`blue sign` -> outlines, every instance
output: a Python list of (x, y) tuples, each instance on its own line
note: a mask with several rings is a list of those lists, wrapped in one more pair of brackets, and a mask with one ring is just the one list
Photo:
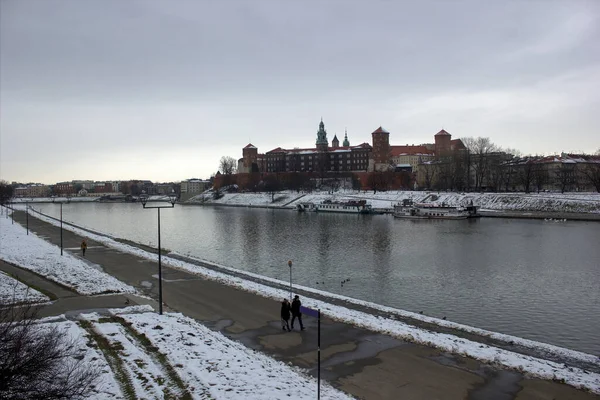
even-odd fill
[(313, 317), (318, 318), (318, 311), (307, 307), (301, 306), (300, 308), (300, 312), (303, 314), (308, 315)]

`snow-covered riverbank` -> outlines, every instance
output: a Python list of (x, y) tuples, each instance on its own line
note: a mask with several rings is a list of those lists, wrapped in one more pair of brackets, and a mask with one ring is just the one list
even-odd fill
[(81, 294), (88, 295), (106, 293), (137, 293), (134, 288), (119, 281), (112, 276), (102, 271), (100, 267), (84, 259), (75, 256), (65, 251), (61, 256), (60, 248), (49, 243), (32, 232), (27, 233), (25, 228), (16, 223), (12, 224), (10, 219), (0, 218), (0, 259), (31, 271), (50, 280), (70, 288)]
[(410, 199), (416, 202), (443, 202), (449, 205), (464, 205), (471, 202), (483, 210), (527, 212), (562, 213), (581, 213), (600, 214), (600, 194), (596, 193), (544, 193), (536, 194), (514, 193), (456, 193), (409, 191), (368, 192), (346, 191), (339, 191), (332, 194), (325, 192), (299, 193), (291, 191), (283, 191), (277, 193), (273, 196), (267, 193), (225, 193), (220, 199), (214, 199), (210, 193), (193, 197), (185, 203), (190, 204), (200, 204), (281, 208), (295, 208), (297, 203), (306, 202), (320, 203), (325, 200), (337, 201), (365, 199), (376, 209), (390, 209), (404, 199)]
[[(306, 287), (296, 287), (307, 293), (314, 292), (316, 298), (304, 297), (304, 304), (314, 309), (320, 309), (323, 315), (342, 321), (409, 341), (435, 347), (449, 352), (463, 355), (487, 362), (497, 364), (546, 379), (562, 380), (572, 386), (585, 388), (600, 394), (600, 374), (567, 365), (517, 353), (445, 333), (422, 329), (398, 320), (397, 316), (406, 316), (447, 327), (474, 333), (504, 341), (517, 343), (524, 347), (563, 356), (567, 358), (595, 365), (600, 365), (598, 357), (550, 345), (485, 331), (455, 323), (361, 301)], [(194, 263), (167, 256), (162, 259), (164, 265), (183, 270), (273, 299), (280, 299), (288, 294), (287, 289), (281, 289), (272, 286), (285, 286), (285, 282), (235, 270), (238, 276), (206, 268)], [(95, 235), (68, 225), (67, 229), (119, 250), (149, 259), (156, 260), (156, 254), (145, 251), (137, 247), (121, 243), (107, 236)], [(329, 297), (333, 300), (338, 299), (384, 312), (390, 317), (383, 317), (333, 304), (329, 301), (316, 299)], [(261, 283), (239, 276), (248, 274), (248, 278), (260, 278), (266, 283)], [(43, 217), (46, 221), (56, 224), (55, 220)], [(227, 267), (214, 265), (224, 271), (228, 271)], [(269, 281), (276, 285), (271, 286)]]

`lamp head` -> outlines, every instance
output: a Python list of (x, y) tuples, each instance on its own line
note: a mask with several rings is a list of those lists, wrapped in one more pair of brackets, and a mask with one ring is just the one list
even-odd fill
[(171, 193), (169, 195), (169, 201), (170, 201), (172, 205), (174, 205), (177, 199), (177, 196), (173, 189), (172, 191), (171, 189)]
[(148, 200), (148, 196), (144, 193), (143, 192), (140, 196), (140, 200), (143, 206), (145, 206)]

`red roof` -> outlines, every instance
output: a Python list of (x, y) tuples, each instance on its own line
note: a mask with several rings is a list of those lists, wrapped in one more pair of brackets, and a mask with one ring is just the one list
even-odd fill
[(450, 140), (451, 146), (451, 148), (454, 150), (465, 150), (466, 148), (466, 147), (462, 141), (461, 139)]
[(443, 129), (441, 130), (436, 134), (434, 135), (437, 136), (442, 136), (451, 135), (448, 132)]
[(256, 148), (255, 146), (250, 143), (249, 145), (248, 143), (248, 145), (243, 148), (245, 149), (252, 148)]
[(432, 155), (433, 153), (432, 151), (428, 150), (426, 146), (420, 145), (415, 146), (390, 146), (391, 156), (398, 156), (403, 154), (412, 155), (423, 154)]
[(380, 127), (376, 129), (373, 133), (382, 133), (389, 134), (390, 132), (386, 130), (380, 126)]

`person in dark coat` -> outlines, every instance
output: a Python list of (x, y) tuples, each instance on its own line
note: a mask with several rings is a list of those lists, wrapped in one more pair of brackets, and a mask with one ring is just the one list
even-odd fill
[(85, 239), (84, 239), (81, 244), (80, 247), (82, 251), (82, 256), (85, 256), (85, 253), (87, 248), (87, 244)]
[(298, 295), (296, 295), (291, 305), (292, 320), (291, 321), (291, 329), (295, 328), (294, 327), (294, 322), (297, 317), (302, 331), (305, 329), (303, 325), (301, 311), (300, 313), (301, 302)]
[(286, 329), (289, 333), (290, 329), (289, 322), (291, 306), (286, 297), (282, 302), (281, 308), (281, 312), (282, 328), (285, 332)]

